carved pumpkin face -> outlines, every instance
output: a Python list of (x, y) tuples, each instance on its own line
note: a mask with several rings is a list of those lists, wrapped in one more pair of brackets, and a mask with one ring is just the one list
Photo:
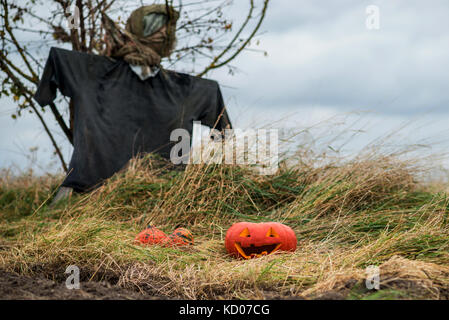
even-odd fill
[(241, 222), (233, 225), (227, 231), (225, 239), (225, 245), (228, 252), (233, 256), (248, 259), (270, 254), (279, 250), (288, 251), (296, 251), (297, 239), (293, 230), (289, 227), (280, 223), (273, 222), (263, 223), (257, 223)]

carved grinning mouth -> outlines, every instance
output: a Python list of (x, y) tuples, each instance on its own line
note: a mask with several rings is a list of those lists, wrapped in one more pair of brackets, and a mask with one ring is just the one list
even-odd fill
[(282, 244), (281, 243), (261, 246), (256, 246), (252, 245), (249, 247), (242, 247), (240, 243), (236, 242), (235, 241), (235, 246), (238, 252), (246, 259), (250, 259), (254, 257), (259, 257), (261, 256), (270, 254), (278, 250)]

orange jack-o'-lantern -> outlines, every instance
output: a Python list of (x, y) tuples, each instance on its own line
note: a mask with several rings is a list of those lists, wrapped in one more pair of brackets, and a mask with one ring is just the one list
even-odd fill
[(295, 233), (291, 228), (283, 224), (274, 222), (258, 223), (241, 222), (233, 225), (227, 231), (225, 239), (225, 246), (228, 252), (229, 253), (234, 256), (249, 259), (273, 253), (279, 250), (288, 251), (296, 251), (297, 239)]

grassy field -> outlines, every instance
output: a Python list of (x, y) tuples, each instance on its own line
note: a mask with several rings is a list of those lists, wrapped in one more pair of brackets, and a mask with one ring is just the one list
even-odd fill
[[(25, 174), (13, 177), (4, 172), (0, 179), (0, 270), (27, 276), (40, 276), (57, 281), (65, 281), (65, 268), (70, 265), (79, 265), (83, 281), (108, 281), (125, 289), (159, 297), (194, 299), (269, 299), (273, 298), (378, 299), (449, 299), (449, 199), (444, 187), (422, 182), (420, 169), (415, 163), (384, 155), (364, 155), (348, 161), (334, 160), (319, 165), (310, 160), (282, 163), (277, 174), (270, 176), (256, 175), (248, 168), (233, 166), (190, 166), (184, 171), (166, 171), (162, 161), (150, 157), (133, 161), (126, 171), (115, 175), (96, 191), (85, 195), (73, 195), (70, 199), (52, 207), (49, 203), (62, 178), (56, 176), (38, 177)], [(236, 221), (279, 221), (293, 228), (298, 238), (298, 247), (295, 253), (278, 253), (257, 259), (237, 260), (227, 255), (224, 245), (225, 231)], [(151, 224), (169, 233), (179, 225), (190, 229), (195, 237), (195, 245), (186, 249), (138, 246), (134, 242), (135, 235)], [(380, 290), (368, 290), (365, 285), (367, 266), (380, 266)]]

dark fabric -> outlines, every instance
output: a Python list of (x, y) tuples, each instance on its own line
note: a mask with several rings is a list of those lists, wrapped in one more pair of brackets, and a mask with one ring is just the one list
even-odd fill
[(221, 130), (227, 127), (230, 123), (224, 107), (222, 96), (217, 82), (170, 71), (162, 70), (154, 77), (142, 82), (123, 59), (115, 61), (106, 57), (61, 49), (51, 48), (49, 56), (39, 86), (34, 98), (42, 107), (55, 100), (57, 87), (62, 94), (71, 98), (74, 103), (74, 150), (70, 164), (69, 173), (62, 185), (78, 191), (88, 191), (124, 167), (131, 158), (140, 154), (155, 152), (169, 159), (171, 147), (177, 142), (170, 142), (170, 134), (174, 129), (183, 128), (192, 133), (193, 121), (198, 121), (207, 126)]

